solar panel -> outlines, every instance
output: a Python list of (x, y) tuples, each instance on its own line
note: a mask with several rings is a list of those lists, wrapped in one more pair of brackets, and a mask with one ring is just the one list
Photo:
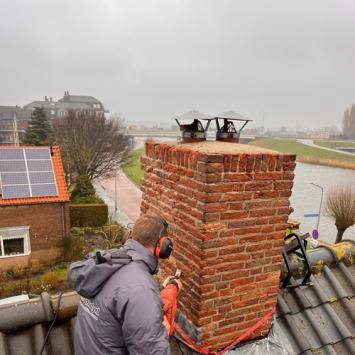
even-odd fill
[(50, 151), (48, 148), (26, 148), (18, 149), (0, 148), (0, 181), (3, 199), (29, 197), (56, 196), (58, 195), (52, 163)]
[(25, 149), (26, 158), (29, 159), (51, 159), (51, 157), (49, 149), (32, 149), (29, 148)]
[(30, 194), (29, 185), (9, 185), (5, 186), (2, 186), (2, 190), (4, 198), (19, 198), (30, 197)]
[(51, 160), (27, 160), (27, 163), (28, 171), (52, 171), (52, 164)]
[(14, 185), (23, 184), (27, 185), (28, 183), (28, 178), (27, 173), (20, 172), (18, 173), (2, 173), (1, 176), (1, 183), (4, 185)]
[(23, 161), (24, 157), (23, 149), (0, 149), (0, 160), (15, 160), (19, 159)]
[(30, 183), (33, 184), (50, 183), (54, 184), (55, 183), (54, 174), (51, 172), (31, 172), (29, 173)]
[(0, 173), (3, 172), (25, 172), (26, 170), (26, 165), (24, 160), (12, 160), (14, 161), (6, 160), (0, 161)]
[(56, 185), (54, 184), (38, 184), (34, 185), (31, 185), (32, 191), (32, 195), (33, 197), (50, 196), (57, 196), (57, 192)]

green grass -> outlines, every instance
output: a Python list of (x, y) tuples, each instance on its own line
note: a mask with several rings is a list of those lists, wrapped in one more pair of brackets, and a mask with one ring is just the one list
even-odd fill
[(318, 145), (333, 149), (336, 149), (336, 147), (354, 147), (355, 149), (355, 141), (345, 141), (321, 140), (314, 140), (314, 143)]
[(139, 148), (141, 149), (134, 150), (131, 155), (129, 160), (122, 166), (122, 168), (125, 174), (138, 186), (140, 185), (142, 176), (143, 176), (143, 172), (140, 165), (140, 160), (144, 152), (144, 148)]
[(259, 138), (250, 143), (251, 144), (257, 146), (276, 150), (280, 152), (293, 153), (297, 155), (297, 160), (303, 162), (322, 165), (332, 166), (351, 169), (355, 169), (355, 157), (348, 155), (343, 154), (325, 150), (305, 145), (296, 141), (295, 139), (287, 139), (265, 138)]

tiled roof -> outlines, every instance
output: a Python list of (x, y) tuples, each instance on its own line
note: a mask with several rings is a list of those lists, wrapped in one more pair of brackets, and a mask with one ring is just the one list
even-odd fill
[[(0, 355), (39, 355), (47, 332), (50, 325), (54, 318), (54, 311), (56, 308), (57, 298), (50, 299), (48, 293), (42, 293), (41, 297), (9, 305), (0, 306)], [(79, 297), (76, 293), (72, 292), (62, 296), (58, 316), (58, 320), (53, 328), (51, 332), (43, 355), (74, 355), (73, 344), (73, 335), (76, 313)]]
[[(52, 321), (53, 321), (57, 307), (58, 296), (50, 297), (48, 293), (44, 292), (40, 297), (26, 301), (19, 302), (16, 304), (0, 306), (0, 355), (39, 355), (46, 335)], [(76, 292), (68, 292), (62, 296), (58, 314), (58, 318), (49, 336), (43, 355), (74, 355), (74, 348), (73, 343), (76, 314), (79, 298)], [(171, 345), (171, 355), (181, 355), (178, 344), (172, 338)]]
[[(284, 336), (281, 341), (290, 344), (294, 354), (331, 354), (336, 355), (355, 354), (355, 264), (348, 267), (341, 263), (331, 268), (325, 267), (322, 273), (311, 277), (311, 285), (280, 290), (278, 301), (276, 319), (277, 324)], [(53, 311), (56, 307), (56, 296), (50, 302), (49, 294), (43, 293), (41, 297), (11, 305), (0, 306), (0, 355), (38, 355), (50, 323), (54, 317)], [(73, 335), (76, 311), (79, 298), (75, 292), (70, 292), (63, 295), (59, 312), (58, 321), (51, 332), (45, 354), (50, 355), (74, 355), (73, 344)], [(245, 344), (238, 348), (235, 353), (246, 354), (245, 349), (257, 340)], [(172, 355), (181, 354), (176, 342), (172, 341)], [(270, 345), (263, 347), (265, 355), (271, 355)]]
[(68, 102), (66, 101), (72, 102), (91, 103), (91, 104), (94, 103), (101, 104), (101, 102), (92, 96), (78, 95), (68, 95), (66, 96), (65, 96), (61, 99), (57, 100), (60, 102)]
[(14, 118), (14, 114), (16, 113), (16, 118), (18, 121), (25, 120), (29, 120), (31, 115), (31, 110), (22, 109), (18, 106), (0, 106), (0, 121), (5, 120), (11, 120), (11, 122)]
[(86, 103), (82, 102), (75, 102), (45, 101), (34, 101), (23, 107), (27, 109), (32, 109), (36, 107), (42, 107), (46, 109), (61, 109), (65, 110), (68, 109), (72, 109), (77, 110), (75, 109), (86, 110), (90, 110), (92, 109), (90, 105)]
[(288, 339), (296, 355), (297, 354), (355, 354), (355, 264), (348, 267), (341, 263), (331, 269), (326, 265), (320, 274), (311, 276), (310, 285), (281, 290), (278, 297), (277, 318), (278, 323)]
[[(45, 203), (65, 202), (69, 201), (69, 197), (67, 189), (61, 157), (59, 148), (60, 147), (56, 146), (51, 147), (53, 168), (57, 187), (58, 194), (57, 196), (43, 197), (11, 198), (13, 199), (2, 199), (0, 196), (0, 206), (13, 205), (23, 205)], [(17, 149), (20, 147), (10, 146), (2, 146), (0, 149)], [(28, 147), (32, 149), (36, 149), (36, 147)], [(38, 148), (45, 148), (43, 147), (37, 147)], [(20, 148), (26, 148), (25, 146)]]

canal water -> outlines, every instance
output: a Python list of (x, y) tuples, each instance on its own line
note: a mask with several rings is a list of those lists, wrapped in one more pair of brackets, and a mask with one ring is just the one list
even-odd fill
[[(301, 222), (301, 231), (311, 233), (312, 229), (316, 227), (317, 223), (317, 218), (310, 218), (304, 217), (305, 214), (318, 213), (321, 196), (321, 189), (308, 183), (311, 181), (324, 188), (324, 193), (322, 211), (320, 218), (320, 222), (319, 229), (320, 239), (331, 243), (335, 241), (337, 230), (332, 219), (325, 215), (324, 204), (328, 191), (337, 184), (348, 183), (355, 187), (355, 171), (353, 170), (328, 167), (297, 162), (295, 173), (294, 185), (291, 198), (291, 205), (295, 211), (289, 218), (296, 219)], [(355, 240), (355, 225), (345, 231), (343, 239), (350, 239)]]
[[(310, 181), (324, 188), (323, 204), (320, 219), (319, 231), (320, 239), (330, 243), (335, 241), (337, 230), (332, 219), (325, 215), (324, 204), (326, 200), (327, 192), (334, 186), (338, 184), (347, 183), (351, 184), (355, 187), (355, 170), (336, 168), (297, 162), (295, 173), (294, 185), (291, 198), (291, 205), (295, 211), (289, 217), (297, 220), (302, 223), (300, 228), (302, 233), (311, 232), (317, 225), (317, 218), (308, 218), (303, 216), (306, 214), (314, 214), (318, 213), (319, 209), (321, 194), (321, 189), (309, 184)], [(344, 235), (343, 239), (350, 239), (355, 240), (355, 226), (347, 229)], [(144, 147), (145, 138), (136, 138), (136, 148)], [(173, 138), (169, 137), (157, 140), (176, 140)]]

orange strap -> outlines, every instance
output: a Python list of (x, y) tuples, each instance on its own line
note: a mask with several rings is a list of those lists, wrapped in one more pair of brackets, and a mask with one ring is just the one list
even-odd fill
[(221, 351), (213, 352), (194, 343), (191, 339), (181, 327), (176, 323), (174, 325), (174, 330), (181, 336), (184, 341), (197, 351), (205, 355), (219, 355), (223, 354), (232, 348), (245, 339), (250, 335), (264, 323), (271, 318), (274, 312), (274, 308), (267, 313), (250, 328), (237, 339)]

